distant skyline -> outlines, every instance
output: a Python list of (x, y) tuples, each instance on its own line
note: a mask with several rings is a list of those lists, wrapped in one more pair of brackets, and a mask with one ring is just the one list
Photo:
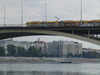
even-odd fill
[[(29, 21), (44, 21), (45, 19), (45, 5), (47, 8), (47, 21), (56, 21), (57, 19), (56, 20), (55, 16), (59, 18), (59, 20), (80, 20), (80, 4), (81, 0), (23, 0), (23, 24), (24, 24)], [(0, 24), (4, 24), (4, 8), (5, 10), (5, 24), (21, 24), (21, 17), (22, 15), (21, 16), (22, 7), (21, 9), (22, 4), (22, 0), (0, 0)], [(95, 20), (100, 19), (100, 0), (82, 0), (82, 19), (85, 20)], [(33, 37), (29, 37), (17, 38), (18, 39), (14, 38), (17, 40), (26, 40), (28, 41), (33, 40), (34, 42), (34, 39), (40, 37), (41, 40), (47, 41), (58, 40), (62, 39), (67, 40), (68, 38), (57, 37), (53, 37), (49, 36), (50, 37), (40, 36), (35, 37), (31, 36)], [(91, 43), (85, 43), (83, 42), (84, 45), (82, 46), (89, 47), (100, 48), (100, 46), (92, 45), (89, 44)], [(75, 39), (69, 39), (73, 41)], [(45, 4), (46, 2), (46, 6)]]
[(40, 42), (41, 41), (49, 42), (62, 40), (65, 41), (72, 41), (82, 43), (83, 47), (85, 48), (89, 48), (100, 49), (100, 46), (93, 44), (83, 41), (81, 41), (79, 40), (66, 37), (58, 36), (48, 36), (42, 35), (44, 36), (31, 36), (23, 37), (15, 38), (12, 40), (19, 41), (26, 41), (33, 42), (38, 40), (38, 38), (40, 38)]

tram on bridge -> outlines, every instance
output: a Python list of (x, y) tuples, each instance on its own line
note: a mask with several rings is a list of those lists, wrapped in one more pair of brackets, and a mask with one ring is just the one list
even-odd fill
[(82, 25), (81, 25), (81, 21), (77, 20), (79, 21), (70, 20), (66, 20), (68, 21), (34, 21), (26, 22), (27, 27), (66, 27), (77, 26), (100, 26), (100, 20), (86, 20), (82, 21)]

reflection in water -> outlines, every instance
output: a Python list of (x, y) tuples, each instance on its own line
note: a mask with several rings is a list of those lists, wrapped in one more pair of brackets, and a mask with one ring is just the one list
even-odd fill
[(75, 73), (67, 72), (68, 73), (64, 72), (48, 72), (36, 71), (28, 72), (30, 71), (25, 72), (17, 71), (5, 71), (7, 72), (3, 71), (5, 72), (1, 71), (0, 70), (0, 75), (84, 75), (86, 74), (78, 73), (79, 72)]

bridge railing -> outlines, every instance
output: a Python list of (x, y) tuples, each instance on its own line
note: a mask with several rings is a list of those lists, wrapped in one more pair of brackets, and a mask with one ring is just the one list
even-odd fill
[(7, 24), (3, 25), (5, 24), (0, 24), (0, 27), (26, 27), (26, 24)]

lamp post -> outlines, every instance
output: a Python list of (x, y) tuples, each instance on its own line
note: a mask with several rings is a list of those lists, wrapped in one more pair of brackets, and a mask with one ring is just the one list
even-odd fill
[(82, 0), (80, 0), (80, 25), (82, 25)]
[(5, 8), (6, 8), (4, 4), (4, 28), (5, 26), (6, 28), (5, 20), (6, 18), (5, 19), (6, 15), (6, 9)]
[(21, 26), (23, 26), (23, 0), (21, 0)]
[(45, 2), (45, 21), (47, 21), (47, 4)]

